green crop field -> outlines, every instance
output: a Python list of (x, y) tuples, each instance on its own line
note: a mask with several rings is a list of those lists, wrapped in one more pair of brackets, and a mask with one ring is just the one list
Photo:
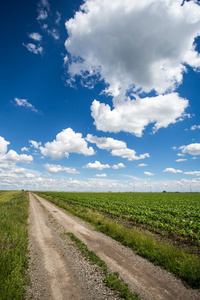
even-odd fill
[(200, 194), (196, 193), (84, 193), (62, 192), (38, 192), (39, 195), (43, 196), (48, 200), (75, 215), (93, 224), (96, 229), (114, 238), (130, 248), (137, 253), (155, 264), (163, 267), (170, 272), (174, 273), (177, 277), (181, 278), (191, 286), (200, 288), (200, 255), (199, 251), (200, 247)]
[(15, 195), (17, 195), (15, 194), (19, 192), (11, 191), (0, 191), (0, 207), (6, 202), (7, 202)]
[(181, 241), (199, 245), (200, 241), (200, 193), (83, 193), (45, 192), (45, 194), (62, 200), (66, 202), (74, 205), (88, 208), (102, 212), (114, 218), (119, 220), (121, 219), (128, 220), (130, 224), (140, 226), (165, 236), (175, 238)]

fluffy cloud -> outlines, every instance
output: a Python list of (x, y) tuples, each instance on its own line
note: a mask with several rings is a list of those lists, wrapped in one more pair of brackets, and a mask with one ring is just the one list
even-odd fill
[(28, 163), (33, 161), (33, 157), (30, 155), (20, 154), (22, 155), (16, 154), (18, 153), (13, 150), (9, 150), (9, 152), (7, 152), (7, 146), (11, 143), (7, 141), (2, 137), (0, 135), (0, 164), (5, 166), (6, 165), (8, 164), (9, 167), (9, 163), (17, 163), (21, 162)]
[(38, 46), (32, 43), (24, 44), (23, 42), (23, 46), (25, 46), (29, 52), (31, 52), (35, 54), (43, 54), (43, 47), (39, 45)]
[(193, 125), (192, 127), (191, 125), (191, 130), (193, 130), (200, 129), (200, 125)]
[(102, 170), (106, 168), (110, 168), (111, 167), (107, 164), (102, 164), (98, 161), (95, 161), (95, 163), (89, 163), (84, 167), (88, 169), (93, 169)]
[(171, 168), (165, 168), (167, 169), (163, 170), (163, 172), (174, 173), (172, 174), (178, 173), (182, 173), (183, 171), (177, 169)]
[(185, 145), (180, 147), (179, 149), (181, 149), (183, 154), (189, 153), (191, 155), (195, 155), (193, 156), (200, 155), (200, 143), (193, 143), (191, 144), (190, 144), (186, 146)]
[(7, 146), (11, 143), (7, 141), (2, 137), (0, 135), (0, 155), (4, 155), (7, 151)]
[(7, 141), (2, 137), (0, 137), (0, 164), (5, 166), (6, 165), (8, 164), (9, 167), (9, 163), (18, 163), (22, 162), (25, 163), (29, 163), (33, 161), (33, 157), (31, 155), (19, 154), (13, 150), (9, 150), (9, 152), (7, 152), (7, 146), (11, 143)]
[(0, 164), (1, 168), (2, 168), (1, 170), (0, 177), (5, 178), (11, 178), (24, 177), (22, 176), (28, 177), (32, 177), (32, 178), (36, 176), (36, 173), (38, 176), (38, 172), (36, 171), (31, 170), (24, 168), (18, 167), (14, 164), (11, 164), (7, 163), (5, 164)]
[(31, 155), (21, 154), (20, 155), (15, 152), (14, 150), (10, 150), (8, 153), (0, 156), (0, 162), (4, 162), (17, 163), (29, 163), (33, 161), (33, 157)]
[(144, 167), (148, 165), (146, 164), (142, 163), (137, 166), (139, 167)]
[(63, 167), (63, 166), (51, 164), (45, 164), (44, 167), (51, 173), (58, 173), (64, 171), (71, 174), (79, 174), (79, 172), (74, 168)]
[(15, 104), (18, 106), (20, 106), (30, 109), (35, 112), (38, 112), (33, 105), (29, 103), (27, 99), (23, 99), (15, 98), (14, 101), (15, 99)]
[(30, 150), (26, 147), (21, 148), (21, 151), (28, 151)]
[(39, 149), (39, 146), (41, 146), (41, 142), (38, 143), (38, 142), (31, 140), (29, 140), (29, 142), (31, 145), (33, 147), (37, 149)]
[(144, 172), (145, 175), (150, 176), (154, 176), (154, 174), (150, 172), (146, 171), (148, 172)]
[(99, 138), (96, 136), (91, 135), (93, 134), (88, 134), (86, 138), (87, 141), (91, 143), (95, 143), (96, 144), (98, 148), (102, 149), (107, 150), (117, 149), (126, 148), (126, 143), (122, 141), (116, 140), (112, 138), (108, 138), (104, 137)]
[(91, 147), (88, 148), (88, 145), (84, 138), (82, 138), (82, 134), (80, 133), (76, 133), (70, 128), (68, 128), (63, 130), (63, 131), (56, 135), (56, 139), (52, 142), (47, 142), (44, 147), (39, 147), (40, 150), (43, 156), (50, 156), (53, 160), (58, 160), (64, 157), (68, 157), (70, 153), (74, 153), (83, 154), (87, 156), (94, 155), (95, 153), (93, 148)]
[(190, 171), (188, 172), (184, 172), (184, 174), (189, 175), (193, 175), (200, 176), (200, 171)]
[(147, 153), (139, 155), (141, 156), (136, 156), (136, 154), (135, 150), (127, 148), (123, 149), (116, 149), (111, 151), (111, 154), (114, 156), (119, 156), (123, 158), (127, 158), (130, 161), (134, 160), (138, 160), (143, 159), (147, 157), (149, 157), (151, 156)]
[(118, 132), (122, 130), (124, 131), (133, 133), (137, 136), (142, 136), (142, 133), (146, 126), (150, 124), (154, 124), (153, 131), (154, 132), (163, 127), (165, 128), (169, 126), (169, 124), (175, 123), (181, 120), (184, 116), (184, 112), (188, 104), (187, 100), (179, 97), (177, 93), (173, 93), (165, 95), (160, 95), (156, 97), (131, 100), (118, 104), (112, 111), (108, 104), (106, 105), (98, 101), (94, 100), (91, 107), (91, 114), (95, 121), (94, 123), (98, 129), (107, 132)]
[[(145, 157), (149, 157), (149, 154), (147, 153), (144, 154), (139, 156), (136, 156), (136, 154), (135, 150), (131, 149), (128, 149), (126, 143), (122, 141), (116, 140), (112, 138), (107, 138), (105, 137), (99, 138), (90, 134), (88, 134), (86, 140), (91, 143), (95, 143), (99, 149), (111, 150), (112, 157), (113, 156), (121, 156), (122, 158), (126, 158), (129, 160), (135, 160), (144, 159)], [(118, 165), (115, 165), (111, 168), (116, 169), (123, 168), (125, 167), (123, 163), (119, 163)]]
[(111, 167), (114, 169), (125, 168), (125, 165), (122, 163), (118, 163), (120, 164), (114, 165)]
[[(113, 109), (109, 106), (95, 100), (91, 106), (92, 113), (97, 129), (107, 132), (118, 132), (122, 130), (133, 133), (137, 136), (141, 136), (144, 129), (150, 124), (154, 124), (153, 133), (159, 129), (183, 120), (188, 103), (186, 99), (181, 98), (173, 91), (182, 83), (183, 75), (189, 65), (195, 70), (200, 67), (200, 56), (195, 49), (195, 38), (199, 36), (200, 16), (200, 6), (194, 1), (170, 0), (145, 0), (141, 1), (133, 0), (118, 1), (114, 0), (86, 0), (74, 17), (65, 23), (68, 34), (68, 38), (65, 43), (67, 54), (65, 60), (68, 64), (68, 73), (73, 84), (77, 75), (86, 86), (93, 86), (97, 80), (102, 80), (106, 86), (103, 93), (113, 96)], [(142, 92), (149, 92), (153, 90), (160, 96), (149, 98), (139, 98), (138, 95)]]
[(34, 33), (30, 33), (28, 36), (35, 41), (41, 41), (42, 40), (42, 36), (37, 32), (32, 32)]
[(134, 186), (133, 188), (132, 178), (130, 183), (126, 181), (116, 180), (111, 180), (104, 178), (97, 178), (85, 181), (69, 179), (69, 180), (62, 179), (48, 178), (42, 178), (39, 173), (28, 173), (28, 169), (27, 172), (23, 177), (23, 174), (11, 174), (8, 172), (2, 176), (0, 175), (1, 178), (0, 183), (0, 189), (21, 189), (36, 190), (59, 191), (61, 190), (66, 191), (70, 191), (74, 190), (79, 191), (104, 191), (106, 192), (111, 191), (115, 192), (122, 191), (124, 192), (137, 191), (149, 192), (149, 187), (154, 192), (162, 192), (163, 190), (175, 192), (178, 191), (185, 192), (189, 192), (192, 184), (192, 191), (200, 191), (200, 181), (197, 177), (194, 181), (194, 179), (183, 179), (179, 181), (175, 180), (165, 181), (158, 181), (154, 180), (149, 184), (143, 180), (134, 179)]
[(95, 73), (108, 84), (106, 91), (114, 96), (121, 94), (125, 95), (126, 90), (134, 87), (134, 89), (142, 88), (142, 90), (148, 92), (154, 89), (159, 93), (163, 93), (169, 90), (174, 90), (176, 86), (182, 82), (183, 74), (186, 70), (186, 64), (190, 65), (193, 69), (200, 67), (200, 58), (195, 49), (194, 40), (199, 35), (200, 17), (200, 8), (196, 1), (184, 1), (184, 6), (182, 0), (145, 0), (141, 1), (133, 0), (126, 0), (122, 1), (118, 0), (86, 0), (81, 7), (80, 11), (75, 14), (74, 18), (66, 22), (66, 27), (69, 36), (65, 43), (65, 46), (72, 61), (69, 66), (69, 72), (72, 78), (77, 75), (92, 77)]
[(104, 178), (108, 177), (107, 176), (105, 173), (103, 174), (96, 174), (95, 177)]
[(4, 185), (9, 185), (13, 190), (13, 186), (17, 187), (16, 186), (16, 182), (21, 182), (21, 186), (24, 186), (24, 183), (28, 180), (34, 180), (32, 179), (36, 178), (36, 174), (33, 173), (32, 170), (30, 170), (22, 168), (16, 168), (15, 166), (11, 166), (10, 165), (9, 170), (4, 170), (0, 172), (1, 183), (2, 187)]

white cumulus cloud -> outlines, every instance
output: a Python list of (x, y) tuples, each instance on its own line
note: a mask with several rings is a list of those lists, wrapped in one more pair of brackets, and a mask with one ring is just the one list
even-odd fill
[(200, 176), (200, 171), (186, 171), (188, 172), (184, 172), (184, 174), (189, 175), (191, 175)]
[(115, 132), (124, 131), (128, 132), (133, 133), (137, 136), (142, 136), (143, 131), (147, 125), (154, 124), (153, 131), (154, 132), (163, 127), (165, 128), (169, 126), (169, 124), (175, 123), (181, 120), (184, 116), (184, 112), (188, 104), (188, 100), (179, 97), (177, 93), (172, 93), (165, 95), (160, 95), (156, 97), (139, 99), (135, 100), (129, 100), (119, 104), (112, 110), (108, 104), (106, 105), (98, 101), (94, 100), (91, 107), (91, 114), (95, 121), (94, 123), (98, 129), (107, 132)]
[(117, 149), (126, 148), (126, 143), (122, 141), (116, 140), (112, 138), (100, 137), (102, 138), (100, 138), (96, 136), (91, 135), (93, 134), (88, 134), (86, 138), (87, 141), (91, 143), (95, 143), (96, 144), (98, 148), (102, 149), (107, 150)]
[(79, 75), (90, 76), (97, 73), (108, 85), (107, 92), (115, 96), (121, 93), (125, 94), (125, 91), (132, 87), (139, 88), (147, 92), (154, 89), (159, 93), (163, 93), (168, 90), (173, 90), (176, 86), (182, 82), (183, 74), (186, 70), (185, 64), (189, 65), (193, 68), (199, 68), (200, 64), (200, 58), (195, 49), (194, 40), (200, 33), (199, 29), (200, 23), (200, 8), (196, 1), (185, 1), (183, 6), (183, 0), (145, 0), (141, 1), (135, 0), (86, 0), (74, 17), (65, 23), (69, 36), (65, 43), (65, 47), (74, 59), (69, 66), (69, 72), (72, 77)]
[(74, 168), (64, 167), (60, 165), (50, 164), (45, 164), (44, 167), (51, 173), (58, 173), (64, 171), (70, 174), (79, 174), (79, 172)]
[[(187, 70), (188, 65), (197, 71), (200, 66), (200, 56), (195, 47), (195, 40), (200, 34), (200, 6), (194, 1), (174, 0), (145, 0), (141, 1), (133, 0), (85, 0), (79, 11), (65, 24), (68, 32), (68, 37), (65, 43), (67, 54), (68, 71), (72, 85), (78, 75), (87, 87), (92, 87), (98, 79), (105, 83), (106, 87), (102, 92), (113, 97), (113, 109), (109, 106), (94, 100), (91, 109), (91, 113), (97, 129), (106, 132), (115, 132), (124, 131), (133, 133), (137, 136), (142, 136), (143, 130), (150, 124), (154, 125), (153, 132), (182, 120), (186, 116), (185, 111), (188, 106), (188, 101), (179, 97), (177, 93), (172, 92), (182, 83), (183, 75)], [(150, 98), (141, 98), (137, 96), (142, 92), (149, 92), (154, 90), (159, 96)]]
[(150, 172), (147, 171), (143, 173), (146, 175), (149, 176), (154, 176), (154, 174)]
[(180, 173), (184, 172), (178, 169), (170, 168), (165, 168), (167, 169), (163, 170), (163, 172), (174, 173), (172, 174)]
[(21, 151), (28, 151), (30, 150), (26, 147), (21, 148)]
[(137, 166), (139, 167), (144, 167), (148, 165), (146, 164), (142, 163)]
[(30, 155), (23, 154), (19, 154), (15, 151), (13, 150), (9, 150), (7, 153), (7, 146), (11, 143), (7, 141), (2, 137), (0, 135), (0, 165), (3, 166), (9, 166), (10, 162), (12, 164), (21, 163), (19, 162), (25, 163), (29, 163), (33, 161), (33, 157)]
[(23, 154), (19, 154), (15, 151), (14, 150), (10, 150), (9, 152), (1, 156), (0, 157), (0, 161), (4, 161), (12, 163), (17, 163), (21, 162), (25, 163), (29, 163), (33, 161), (33, 157), (30, 155)]
[(117, 165), (113, 165), (112, 168), (114, 169), (125, 168), (125, 165), (122, 163), (118, 163)]
[(186, 146), (184, 145), (179, 148), (180, 149), (181, 149), (183, 154), (189, 153), (191, 155), (195, 155), (193, 156), (200, 155), (200, 143), (193, 143), (191, 144), (190, 144)]
[(111, 167), (107, 164), (102, 164), (98, 161), (95, 161), (95, 163), (91, 163), (91, 162), (86, 165), (85, 168), (89, 169), (93, 169), (102, 170), (106, 168), (110, 168)]
[(0, 155), (2, 155), (6, 154), (7, 150), (7, 146), (11, 143), (7, 141), (2, 137), (0, 135)]
[(77, 133), (72, 130), (73, 129), (69, 128), (65, 129), (56, 135), (56, 139), (55, 140), (51, 142), (47, 142), (44, 147), (42, 146), (39, 147), (40, 150), (42, 155), (51, 157), (54, 160), (59, 160), (64, 157), (68, 157), (70, 153), (74, 153), (83, 154), (87, 156), (94, 155), (95, 153), (93, 148), (91, 147), (88, 148), (88, 145), (85, 139), (83, 138), (81, 133)]
[(126, 148), (124, 149), (116, 149), (111, 151), (111, 154), (114, 156), (119, 156), (123, 158), (127, 158), (129, 161), (136, 160), (145, 159), (146, 157), (150, 157), (150, 155), (148, 153), (142, 154), (138, 156), (136, 155), (136, 151), (132, 149)]
[(200, 125), (193, 125), (192, 127), (191, 125), (191, 130), (193, 130), (200, 129)]
[(37, 142), (32, 140), (29, 140), (29, 142), (31, 145), (33, 147), (37, 149), (39, 149), (39, 146), (41, 146), (41, 142)]
[(108, 177), (107, 176), (105, 173), (103, 174), (96, 174), (95, 177), (104, 178)]
[(42, 36), (37, 32), (33, 32), (33, 33), (28, 34), (29, 37), (35, 41), (39, 41), (38, 42), (42, 40)]

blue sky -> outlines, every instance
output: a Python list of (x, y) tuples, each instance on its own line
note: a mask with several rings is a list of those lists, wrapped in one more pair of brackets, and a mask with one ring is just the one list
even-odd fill
[(2, 1), (0, 5), (1, 39), (0, 97), (1, 101), (0, 120), (0, 189), (56, 190), (67, 191), (156, 191), (200, 191), (200, 103), (199, 99), (200, 85), (200, 7), (198, 1), (160, 0), (126, 0), (122, 1), (112, 0), (59, 1), (47, 0), (29, 1), (20, 0), (16, 1)]

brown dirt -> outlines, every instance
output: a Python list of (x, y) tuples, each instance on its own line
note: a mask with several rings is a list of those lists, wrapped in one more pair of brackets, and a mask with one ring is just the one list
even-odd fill
[(77, 259), (78, 255), (70, 243), (65, 242), (59, 237), (58, 230), (69, 232), (74, 234), (103, 260), (104, 260), (112, 272), (119, 272), (120, 276), (129, 286), (130, 290), (135, 291), (144, 299), (149, 300), (175, 300), (179, 299), (190, 300), (195, 300), (200, 299), (200, 291), (186, 288), (183, 283), (168, 272), (150, 263), (132, 252), (129, 248), (125, 247), (114, 240), (98, 232), (94, 231), (91, 226), (79, 219), (70, 215), (37, 195), (30, 193), (30, 224), (29, 228), (30, 246), (33, 263), (31, 270), (32, 289), (28, 293), (34, 295), (33, 299), (95, 299), (117, 299), (103, 284), (101, 279), (97, 279), (97, 275), (94, 269), (90, 271), (91, 265), (83, 263), (83, 259)]
[(55, 207), (53, 207), (50, 212), (31, 194), (29, 194), (30, 202), (29, 227), (29, 247), (31, 259), (31, 263), (29, 268), (30, 280), (30, 286), (27, 290), (26, 299), (43, 300), (83, 300), (110, 299), (114, 300), (120, 298), (107, 288), (103, 282), (103, 276), (97, 271), (95, 266), (86, 261), (68, 237), (62, 234), (66, 231), (62, 224), (58, 223), (55, 218), (50, 215), (60, 211)]

